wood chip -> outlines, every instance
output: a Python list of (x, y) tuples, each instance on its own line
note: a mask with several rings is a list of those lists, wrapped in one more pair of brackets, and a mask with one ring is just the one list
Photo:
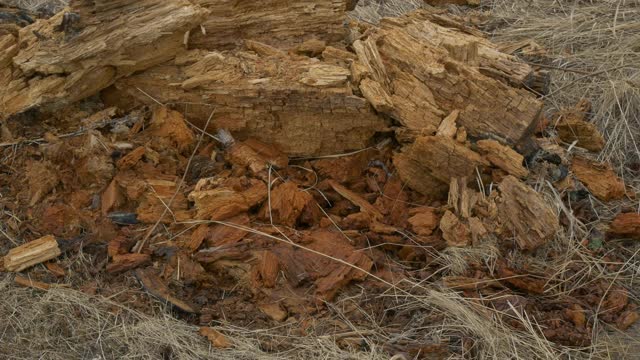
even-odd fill
[(636, 213), (621, 213), (616, 216), (612, 222), (609, 227), (608, 233), (616, 237), (632, 238), (633, 239), (640, 240), (640, 214)]
[(7, 271), (14, 272), (19, 272), (33, 266), (53, 259), (61, 255), (61, 251), (57, 241), (54, 236), (48, 235), (12, 249), (8, 253), (4, 258), (4, 266)]
[(575, 157), (571, 164), (571, 170), (575, 175), (587, 188), (594, 196), (603, 201), (619, 200), (623, 198), (625, 194), (625, 186), (623, 181), (618, 177), (609, 164), (595, 162), (583, 157)]
[(214, 329), (209, 327), (201, 327), (199, 330), (199, 334), (207, 338), (215, 348), (220, 348), (222, 349), (227, 348), (231, 348), (232, 344), (229, 339), (225, 335)]

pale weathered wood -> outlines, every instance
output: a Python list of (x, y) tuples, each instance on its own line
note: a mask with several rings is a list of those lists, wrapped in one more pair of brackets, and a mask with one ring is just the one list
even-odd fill
[(497, 204), (499, 218), (495, 220), (503, 226), (501, 233), (503, 237), (514, 238), (519, 247), (524, 250), (533, 250), (544, 244), (557, 234), (560, 228), (558, 217), (550, 206), (540, 194), (513, 176), (507, 176), (498, 186), (500, 194)]
[(140, 0), (107, 2), (76, 1), (68, 11), (80, 14), (77, 25), (66, 29), (61, 26), (65, 12), (61, 12), (50, 19), (42, 20), (21, 29), (18, 37), (7, 35), (0, 38), (0, 62), (2, 70), (0, 76), (0, 119), (34, 108), (48, 110), (58, 108), (95, 94), (110, 85), (117, 79), (171, 59), (182, 50), (184, 33), (204, 20), (208, 12), (204, 9), (185, 0)]
[(385, 112), (415, 133), (434, 133), (444, 117), (456, 109), (460, 110), (457, 124), (464, 127), (470, 136), (496, 138), (511, 146), (533, 131), (543, 104), (531, 93), (523, 89), (512, 87), (522, 83), (532, 71), (530, 67), (511, 56), (500, 52), (487, 40), (453, 20), (427, 11), (418, 11), (402, 17), (385, 19), (364, 38), (355, 42), (353, 46), (361, 62), (368, 68), (371, 79), (379, 83), (391, 99), (394, 109)]
[(274, 0), (252, 1), (224, 0), (194, 0), (193, 2), (207, 9), (211, 12), (207, 19), (202, 25), (202, 29), (194, 29), (189, 40), (189, 47), (213, 50), (236, 48), (245, 39), (252, 39), (282, 48), (290, 48), (309, 40), (320, 40), (329, 43), (337, 43), (343, 41), (347, 34), (347, 30), (344, 25), (347, 7), (349, 0), (306, 0), (288, 1)]
[(401, 179), (413, 189), (427, 195), (440, 196), (446, 194), (451, 178), (472, 178), (477, 167), (482, 166), (488, 166), (489, 162), (472, 150), (452, 139), (440, 136), (425, 136), (417, 138), (413, 144), (406, 146), (402, 152), (395, 155), (393, 160)]
[(370, 138), (377, 132), (386, 129), (386, 122), (376, 115), (366, 99), (354, 95), (348, 80), (350, 72), (347, 67), (314, 61), (308, 58), (288, 55), (253, 42), (252, 49), (257, 52), (236, 51), (224, 53), (193, 51), (171, 63), (162, 65), (120, 80), (115, 85), (117, 90), (110, 100), (121, 107), (128, 106), (123, 102), (133, 98), (139, 103), (154, 104), (157, 100), (185, 110), (188, 119), (194, 123), (203, 126), (215, 106), (215, 112), (211, 121), (211, 127), (229, 129), (239, 140), (252, 137), (264, 142), (276, 145), (286, 153), (297, 155), (312, 155), (333, 154), (366, 147)]
[(516, 151), (511, 148), (500, 143), (494, 140), (481, 140), (476, 143), (479, 150), (493, 165), (516, 177), (523, 178), (527, 176), (529, 172), (523, 165), (524, 157)]
[(10, 250), (4, 258), (4, 266), (7, 271), (14, 272), (19, 272), (33, 266), (55, 258), (62, 254), (57, 241), (54, 236), (48, 235)]

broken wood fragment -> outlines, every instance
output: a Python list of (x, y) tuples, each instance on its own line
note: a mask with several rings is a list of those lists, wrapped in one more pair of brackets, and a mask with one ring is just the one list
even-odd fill
[(486, 158), (494, 165), (508, 173), (519, 178), (525, 178), (529, 172), (523, 165), (524, 157), (516, 151), (509, 147), (501, 144), (494, 140), (479, 140), (476, 144), (481, 153), (484, 153)]
[(50, 284), (39, 281), (33, 280), (27, 277), (21, 275), (17, 275), (14, 279), (14, 282), (19, 286), (24, 287), (28, 287), (36, 289), (45, 291), (50, 289)]
[(124, 272), (139, 267), (148, 263), (152, 260), (149, 254), (129, 253), (131, 254), (114, 255), (111, 262), (107, 265), (106, 269), (108, 273), (114, 274)]
[(575, 175), (587, 188), (595, 197), (603, 201), (619, 200), (624, 197), (626, 191), (624, 183), (615, 173), (609, 164), (596, 162), (583, 157), (578, 156), (573, 159), (571, 163), (571, 170)]
[(448, 246), (455, 247), (465, 247), (470, 245), (471, 238), (471, 234), (468, 226), (464, 223), (454, 214), (450, 211), (446, 211), (440, 221), (440, 230), (442, 231), (443, 237), (446, 241)]
[(587, 121), (587, 116), (591, 109), (591, 105), (587, 100), (582, 100), (573, 108), (562, 111), (558, 114), (559, 118), (556, 124), (555, 128), (561, 140), (570, 144), (577, 140), (576, 145), (590, 151), (597, 152), (603, 150), (605, 143), (603, 136), (594, 124)]
[(608, 233), (615, 237), (619, 237), (635, 239), (637, 240), (640, 239), (640, 214), (636, 213), (619, 213), (614, 219), (611, 223), (609, 227)]
[(58, 243), (54, 236), (48, 235), (33, 241), (32, 241), (10, 250), (4, 258), (4, 266), (7, 271), (12, 272), (19, 272), (33, 266), (53, 259), (61, 255), (61, 251)]
[(452, 139), (439, 136), (424, 136), (416, 139), (414, 143), (405, 147), (402, 152), (395, 155), (393, 160), (401, 179), (413, 189), (425, 195), (441, 196), (446, 194), (450, 178), (473, 178), (476, 168), (480, 166), (486, 166), (490, 164), (477, 153)]
[(531, 188), (513, 176), (507, 176), (498, 186), (501, 195), (497, 201), (497, 208), (499, 216), (499, 220), (505, 228), (501, 235), (508, 238), (513, 237), (518, 245), (522, 250), (534, 250), (549, 241), (560, 229), (558, 217), (543, 197)]
[(151, 295), (163, 301), (165, 301), (182, 310), (189, 313), (196, 313), (197, 311), (192, 305), (172, 295), (169, 289), (155, 273), (153, 269), (136, 269), (135, 274), (136, 278), (140, 281), (146, 291)]
[(398, 121), (411, 132), (419, 134), (435, 133), (443, 118), (455, 110), (460, 110), (457, 123), (464, 127), (471, 136), (496, 138), (509, 145), (513, 145), (532, 132), (542, 108), (542, 104), (532, 93), (520, 88), (533, 71), (531, 67), (519, 61), (515, 57), (499, 52), (496, 46), (471, 29), (451, 18), (425, 10), (419, 10), (397, 18), (386, 18), (363, 39), (355, 41), (353, 45), (359, 59), (369, 70), (371, 80), (378, 82), (381, 88), (390, 96), (393, 107), (387, 114)]
[(93, 95), (112, 84), (118, 79), (172, 59), (182, 48), (184, 32), (199, 24), (208, 14), (206, 10), (185, 0), (146, 0), (142, 1), (121, 1), (110, 7), (74, 2), (71, 6), (71, 11), (83, 12), (82, 20), (83, 26), (71, 35), (57, 29), (67, 12), (61, 12), (49, 19), (38, 21), (20, 30), (20, 47), (8, 52), (11, 63), (9, 77), (0, 76), (0, 119), (31, 109), (53, 110)]
[(330, 179), (329, 183), (333, 189), (337, 192), (343, 197), (351, 202), (355, 205), (359, 207), (361, 211), (368, 214), (373, 220), (378, 221), (382, 220), (383, 216), (378, 209), (377, 209), (365, 199), (356, 193), (348, 189), (334, 181)]
[(460, 111), (456, 109), (444, 118), (440, 124), (437, 130), (436, 135), (445, 137), (450, 138), (455, 138), (457, 131), (457, 127), (456, 122), (460, 113)]
[(214, 329), (210, 327), (201, 327), (199, 330), (199, 334), (207, 338), (215, 348), (222, 348), (220, 349), (228, 348), (232, 346), (232, 344), (229, 339), (225, 335)]

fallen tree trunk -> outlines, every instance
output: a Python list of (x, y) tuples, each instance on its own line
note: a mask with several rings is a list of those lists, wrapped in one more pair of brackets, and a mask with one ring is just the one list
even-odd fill
[(192, 51), (171, 64), (160, 65), (149, 70), (120, 80), (105, 95), (105, 101), (120, 107), (131, 106), (122, 102), (137, 98), (138, 103), (153, 104), (158, 101), (182, 110), (190, 121), (203, 126), (214, 108), (215, 110), (211, 123), (214, 128), (228, 129), (239, 138), (253, 137), (266, 142), (276, 144), (286, 153), (296, 155), (319, 155), (337, 153), (368, 146), (368, 142), (375, 133), (386, 128), (385, 121), (376, 114), (365, 99), (354, 95), (349, 82), (350, 70), (344, 66), (329, 64), (301, 56), (291, 56), (262, 43), (248, 42), (248, 47), (253, 51), (214, 52)]
[(317, 0), (287, 1), (276, 0), (256, 1), (216, 0), (195, 0), (193, 2), (209, 10), (211, 13), (202, 25), (202, 29), (195, 29), (192, 33), (189, 42), (190, 47), (209, 50), (232, 49), (241, 46), (243, 40), (248, 39), (259, 41), (274, 46), (284, 48), (290, 48), (309, 40), (319, 40), (330, 44), (341, 42), (346, 38), (347, 30), (343, 24), (346, 19), (346, 10), (351, 1), (347, 0)]
[(31, 109), (51, 110), (63, 107), (95, 94), (110, 85), (117, 79), (170, 60), (183, 50), (184, 33), (204, 20), (208, 11), (185, 0), (153, 0), (129, 1), (74, 1), (67, 12), (61, 12), (49, 19), (39, 21), (20, 30), (18, 36), (9, 33), (0, 38), (0, 120)]

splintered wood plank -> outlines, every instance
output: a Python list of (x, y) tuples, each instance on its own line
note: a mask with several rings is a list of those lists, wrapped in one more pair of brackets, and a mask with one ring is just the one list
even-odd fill
[(7, 271), (14, 272), (19, 272), (33, 266), (55, 258), (62, 254), (57, 241), (54, 236), (48, 235), (10, 250), (4, 258), (4, 266)]
[(169, 289), (155, 273), (153, 269), (139, 269), (135, 271), (136, 277), (141, 283), (147, 292), (158, 299), (165, 301), (182, 310), (189, 313), (197, 313), (196, 309), (190, 304), (174, 296)]

